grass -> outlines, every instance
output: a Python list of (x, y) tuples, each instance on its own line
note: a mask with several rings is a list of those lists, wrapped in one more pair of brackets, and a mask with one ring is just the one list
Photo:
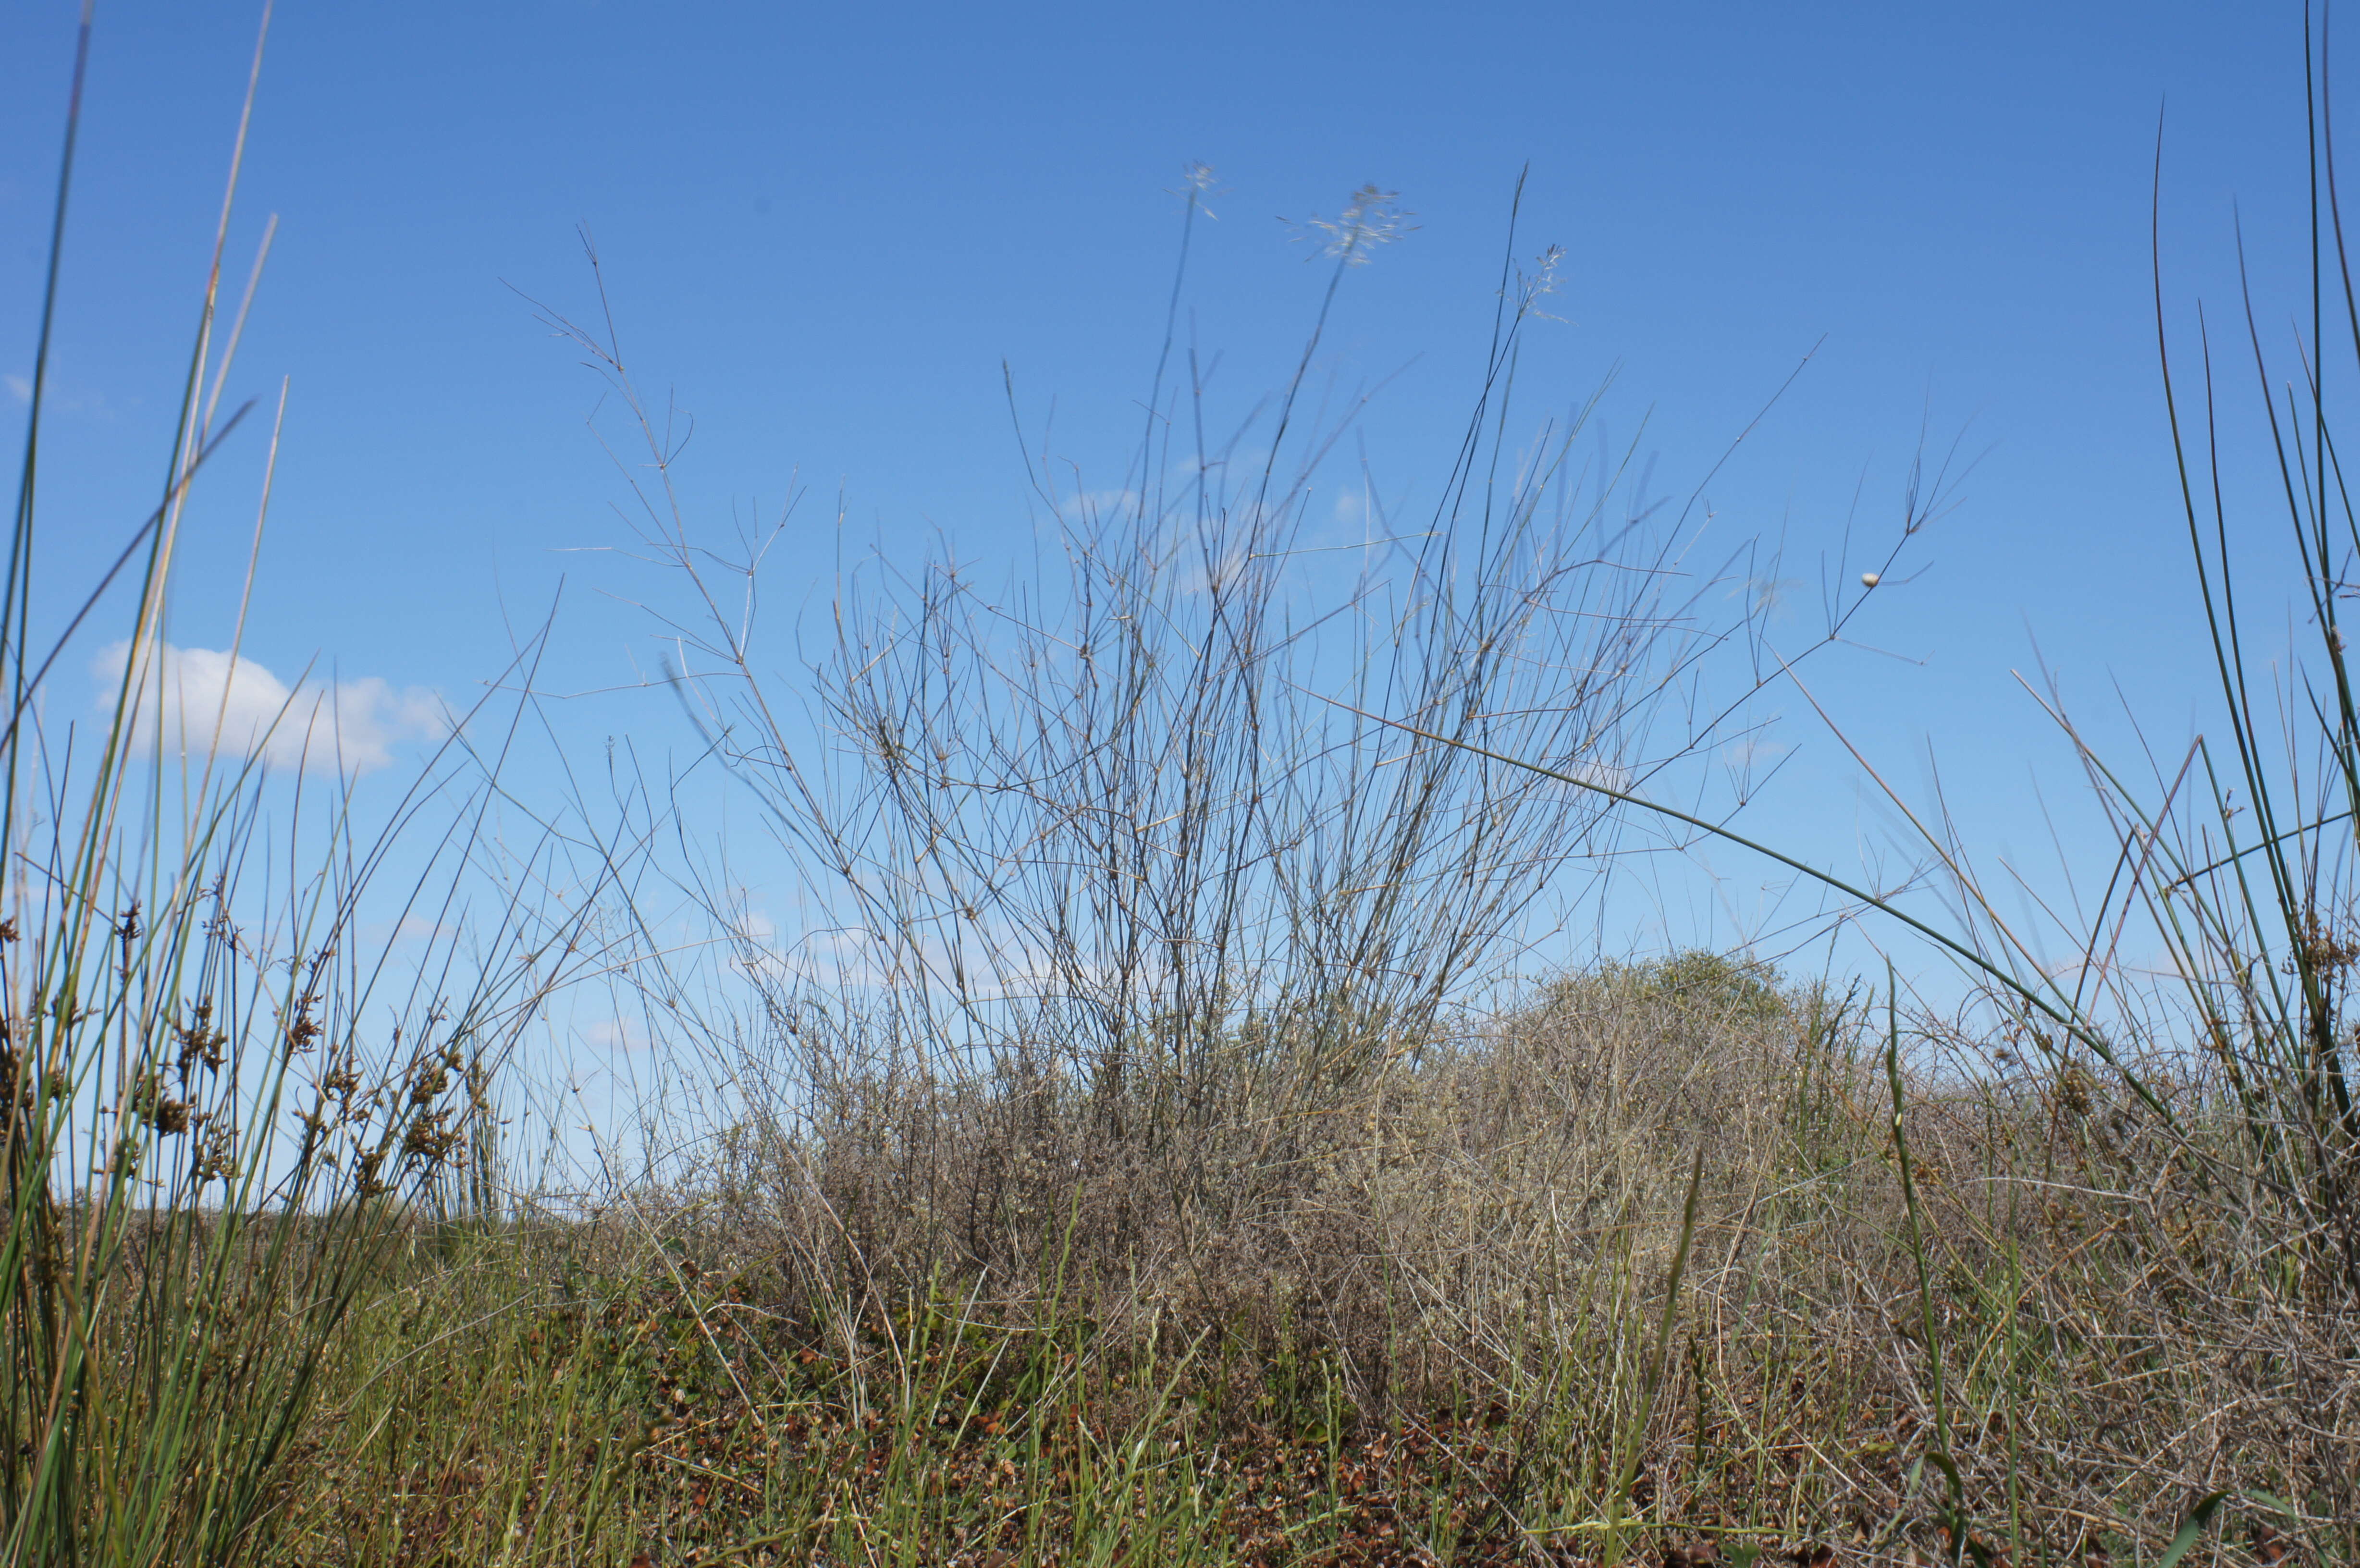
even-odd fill
[[(0, 631), (8, 689), (0, 1161), (7, 1167), (0, 1541), (19, 1563), (1756, 1563), (2142, 1564), (2360, 1559), (2360, 1119), (2348, 1084), (2360, 729), (2335, 615), (2360, 531), (2343, 495), (2321, 365), (2344, 334), (2359, 352), (2323, 114), (2318, 118), (2314, 312), (2300, 381), (2261, 400), (2318, 633), (2267, 731), (2227, 552), (2234, 503), (2205, 470), (2222, 397), (2161, 339), (2226, 727), (2148, 789), (2080, 752), (2120, 839), (2069, 972), (1995, 909), (1953, 823), (1919, 829), (1961, 919), (1946, 927), (1821, 876), (1859, 914), (1928, 938), (1978, 989), (1964, 1008), (1701, 952), (1516, 980), (1519, 940), (1568, 877), (1667, 831), (1736, 837), (1649, 791), (1743, 729), (1754, 693), (1800, 678), (1742, 610), (1724, 619), (1693, 514), (1658, 516), (1631, 489), (1630, 452), (1582, 463), (1584, 411), (1511, 447), (1519, 351), (1554, 265), (1511, 267), (1456, 469), (1382, 571), (1306, 575), (1301, 501), (1342, 430), (1310, 387), (1326, 304), (1290, 387), (1224, 436), (1185, 354), (1166, 343), (1132, 469), (1112, 502), (1033, 477), (1066, 572), (1010, 601), (941, 561), (838, 584), (830, 644), (791, 691), (766, 675), (753, 613), (770, 534), (716, 553), (675, 500), (670, 445), (612, 339), (557, 319), (612, 386), (647, 557), (668, 576), (673, 683), (721, 768), (766, 809), (804, 891), (849, 938), (832, 964), (792, 962), (758, 936), (723, 873), (672, 864), (727, 943), (718, 966), (654, 949), (635, 899), (661, 822), (600, 832), (572, 806), (517, 837), (501, 758), (532, 707), (469, 713), (389, 811), (336, 781), (270, 778), (177, 699), (163, 628), (189, 492), (246, 413), (222, 405), (238, 333), (211, 265), (163, 494), (108, 582), (65, 595), (38, 577), (46, 315)], [(646, 1106), (649, 1160), (576, 1192), (517, 1179), (501, 1128), (552, 1002), (591, 982), (639, 1001), (672, 1059), (713, 1088), (702, 1116)], [(45, 732), (31, 699), (79, 635), (115, 617), (132, 652), (100, 734)], [(1369, 190), (1324, 227), (1338, 288), (1401, 215)], [(2114, 957), (2133, 929), (2173, 953), (2175, 974), (2140, 989)], [(1896, 551), (1942, 507), (1939, 476), (1905, 496)], [(432, 914), (423, 953), (371, 936), (388, 912)], [(1748, 651), (1761, 675), (1716, 698), (1718, 670)]]
[[(2080, 1079), (1934, 1090), (1889, 1074), (1885, 1019), (1809, 996), (1651, 996), (1668, 965), (1566, 984), (1479, 1053), (1409, 1083), (1360, 1137), (1338, 1140), (1330, 1174), (1229, 1250), (1146, 1264), (1085, 1258), (1071, 1214), (1047, 1225), (1032, 1268), (850, 1285), (817, 1231), (849, 1203), (823, 1190), (801, 1214), (704, 1192), (673, 1206), (482, 1238), (377, 1306), (375, 1365), (430, 1341), (432, 1371), (335, 1394), (299, 1561), (724, 1561), (1499, 1563), (1828, 1551), (1886, 1560), (1987, 1552), (2014, 1561), (2145, 1561), (2164, 1550), (2200, 1496), (2225, 1486), (2287, 1504), (2245, 1504), (2230, 1548), (2349, 1555), (2352, 1358), (2331, 1310), (2260, 1276), (2191, 1176), (2117, 1131), (2125, 1101)], [(1529, 1104), (1532, 1085), (1584, 1085)], [(1891, 1137), (1896, 1078), (1907, 1134)]]

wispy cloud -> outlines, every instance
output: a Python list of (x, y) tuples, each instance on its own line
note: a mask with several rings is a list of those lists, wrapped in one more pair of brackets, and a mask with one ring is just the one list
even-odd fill
[(1724, 760), (1734, 769), (1744, 771), (1775, 766), (1796, 749), (1791, 744), (1760, 735), (1746, 735), (1732, 742), (1723, 748)]
[[(103, 393), (70, 387), (60, 382), (53, 372), (45, 384), (43, 401), (45, 409), (51, 413), (95, 415), (104, 418), (112, 418), (114, 409)], [(17, 404), (30, 404), (33, 395), (33, 383), (27, 375), (16, 373), (0, 374), (0, 389), (5, 389), (8, 401)]]
[(1624, 794), (1633, 793), (1636, 779), (1632, 770), (1620, 765), (1594, 760), (1577, 760), (1560, 765), (1557, 770), (1584, 782)]
[[(133, 737), (140, 749), (161, 746), (167, 757), (201, 757), (208, 754), (260, 759), (274, 768), (300, 768), (319, 773), (358, 775), (388, 766), (399, 741), (438, 737), (448, 730), (444, 707), (432, 691), (414, 687), (399, 690), (377, 676), (330, 681), (307, 681), (292, 687), (262, 665), (221, 650), (163, 645), (143, 681)], [(93, 660), (100, 705), (111, 708), (129, 661), (130, 644), (118, 641)]]
[(595, 1020), (578, 1029), (578, 1037), (582, 1043), (595, 1050), (617, 1053), (638, 1052), (646, 1050), (653, 1043), (644, 1025), (635, 1020), (617, 1018)]

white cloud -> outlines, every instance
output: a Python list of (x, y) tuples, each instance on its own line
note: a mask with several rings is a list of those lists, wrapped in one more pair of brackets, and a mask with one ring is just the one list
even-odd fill
[(646, 1050), (652, 1042), (644, 1025), (637, 1021), (624, 1018), (595, 1020), (577, 1030), (580, 1040), (592, 1049), (618, 1053), (635, 1052)]
[[(49, 413), (112, 417), (113, 409), (103, 393), (72, 387), (62, 382), (52, 372), (44, 384), (43, 405)], [(29, 405), (33, 397), (33, 383), (27, 376), (10, 373), (0, 376), (0, 388), (5, 388), (9, 401)]]
[(1742, 770), (1772, 766), (1782, 760), (1795, 749), (1790, 744), (1755, 735), (1743, 737), (1729, 744), (1724, 749), (1724, 757), (1731, 767)]
[(1118, 517), (1135, 508), (1140, 503), (1139, 492), (1127, 488), (1106, 490), (1083, 490), (1076, 492), (1076, 500), (1078, 514), (1085, 518), (1096, 518)]
[[(355, 775), (385, 767), (392, 761), (392, 745), (446, 734), (445, 710), (432, 691), (413, 687), (398, 691), (379, 678), (306, 682), (292, 688), (259, 663), (224, 651), (164, 644), (145, 677), (134, 741), (144, 751), (160, 741), (167, 757), (253, 757), (274, 768)], [(99, 702), (111, 709), (129, 659), (130, 644), (119, 641), (99, 655), (93, 668), (101, 683)]]
[(1560, 766), (1557, 770), (1583, 782), (1626, 794), (1633, 793), (1635, 777), (1630, 769), (1615, 764), (1597, 761), (1575, 761)]

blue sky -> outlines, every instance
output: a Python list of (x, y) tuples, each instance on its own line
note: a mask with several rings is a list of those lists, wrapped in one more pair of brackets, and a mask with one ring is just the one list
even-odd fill
[[(270, 213), (279, 234), (235, 385), (291, 401), (248, 653), (290, 681), (311, 660), (387, 691), (472, 692), (568, 582), (552, 688), (610, 687), (651, 660), (630, 562), (592, 551), (623, 543), (615, 476), (584, 427), (599, 388), (525, 300), (591, 310), (576, 225), (595, 233), (632, 365), (697, 419), (684, 484), (704, 517), (773, 508), (799, 474), (814, 529), (771, 591), (791, 606), (825, 583), (835, 495), (861, 536), (908, 552), (940, 529), (969, 558), (1019, 571), (1032, 527), (1001, 368), (1036, 424), (1054, 409), (1057, 447), (1116, 484), (1159, 339), (1188, 162), (1218, 177), (1188, 292), (1195, 330), (1240, 397), (1284, 378), (1327, 278), (1284, 221), (1332, 212), (1363, 181), (1399, 191), (1419, 228), (1349, 278), (1321, 368), (1347, 386), (1387, 380), (1362, 427), (1380, 485), (1412, 496), (1441, 481), (1480, 365), (1512, 189), (1530, 167), (1518, 251), (1563, 245), (1565, 284), (1525, 381), (1535, 418), (1617, 375), (1605, 427), (1644, 435), (1666, 490), (1685, 491), (1816, 343), (1811, 365), (1710, 491), (1723, 530), (1784, 534), (1799, 601), (1782, 635), (1808, 642), (1820, 570), (1857, 493), (1866, 530), (1886, 526), (1921, 431), (1981, 461), (1857, 633), (1904, 658), (1834, 649), (1814, 687), (1905, 789), (1921, 789), (1930, 743), (1953, 800), (1993, 852), (2046, 853), (2032, 772), (2070, 788), (2063, 752), (2012, 678), (2040, 652), (2092, 710), (2122, 689), (2157, 735), (2182, 746), (2207, 694), (2157, 382), (2148, 282), (2149, 186), (2159, 112), (2166, 130), (2164, 256), (2178, 304), (2231, 299), (2233, 203), (2280, 320), (2300, 242), (2301, 15), (2289, 5), (1273, 5), (837, 7), (565, 2), (356, 6), (289, 2), (275, 21), (231, 251), (238, 273)], [(69, 532), (59, 572), (98, 558), (151, 504), (253, 38), (254, 7), (102, 0), (58, 354), (50, 517)], [(66, 0), (26, 0), (0, 13), (0, 374), (25, 373), (73, 23)], [(1885, 828), (1816, 720), (1791, 700), (1777, 738), (1800, 749), (1752, 822), (1830, 864), (1856, 866)], [(181, 589), (175, 640), (212, 648), (225, 639), (262, 441), (229, 450), (195, 517), (224, 546)], [(1728, 940), (1759, 916), (1761, 872), (1718, 856), (1730, 884), (1666, 893), (1666, 940)], [(632, 691), (566, 706), (569, 736), (688, 744), (661, 699)]]

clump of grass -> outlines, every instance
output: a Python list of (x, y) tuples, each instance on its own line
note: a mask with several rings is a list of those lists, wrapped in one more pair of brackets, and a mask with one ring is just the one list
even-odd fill
[[(807, 687), (827, 744), (806, 747), (761, 674), (746, 614), (762, 550), (719, 569), (688, 532), (659, 439), (610, 341), (577, 332), (647, 441), (646, 541), (707, 618), (673, 673), (713, 747), (773, 814), (816, 906), (861, 939), (850, 963), (798, 968), (717, 898), (738, 978), (674, 1042), (710, 1050), (737, 1095), (663, 1223), (847, 1367), (864, 1356), (861, 1328), (947, 1292), (1008, 1332), (1086, 1334), (1109, 1368), (1144, 1356), (1181, 1396), (1143, 1429), (1207, 1459), (1165, 1539), (1251, 1556), (1348, 1560), (1382, 1523), (1401, 1560), (1613, 1559), (1633, 1549), (1830, 1552), (2054, 1561), (2169, 1549), (2195, 1499), (2234, 1486), (2254, 1527), (2348, 1555), (2354, 1374), (2346, 1299), (2284, 1263), (2283, 1234), (2333, 1239), (2266, 1165), (2242, 1082), (2300, 1105), (2330, 1103), (2324, 1072), (2219, 1077), (2108, 966), (2094, 995), (2059, 982), (1983, 896), (1953, 832), (1927, 834), (1970, 918), (1954, 931), (1822, 877), (1936, 941), (1989, 986), (1983, 1012), (1942, 1018), (1711, 953), (1590, 969), (1523, 996), (1495, 985), (1522, 915), (1554, 878), (1640, 813), (1734, 838), (1636, 787), (1718, 735), (1717, 721), (1659, 735), (1655, 705), (1740, 634), (1658, 587), (1688, 541), (1561, 490), (1569, 445), (1514, 466), (1487, 452), (1537, 283), (1512, 284), (1462, 467), (1399, 574), (1308, 582), (1287, 565), (1323, 437), (1288, 468), (1295, 388), (1278, 399), (1249, 467), (1209, 441), (1172, 462), (1171, 432), (1206, 427), (1193, 386), (1153, 426), (1119, 505), (1069, 504), (1043, 484), (1066, 572), (1009, 599), (940, 564), (884, 594), (847, 581)], [(2182, 870), (2148, 818), (2128, 842), (2099, 930), (2119, 942), (2122, 907)], [(813, 1551), (821, 1536), (747, 1496), (741, 1519)], [(1380, 1453), (1398, 1483), (1346, 1499)], [(1516, 475), (1479, 500), (1464, 479), (1487, 464)], [(1912, 487), (1905, 541), (1940, 504)], [(888, 1350), (901, 1387), (934, 1386)]]
[[(2353, 965), (2333, 799), (2248, 844), (2242, 801), (2349, 789), (2352, 719), (2333, 619), (2339, 508), (2323, 403), (2280, 449), (2333, 673), (2317, 686), (2320, 768), (2276, 776), (2255, 723), (2234, 615), (2214, 611), (2243, 785), (2200, 826), (2089, 765), (2125, 837), (2071, 976), (1997, 911), (1949, 823), (1925, 827), (1930, 869), (1952, 877), (1965, 921), (1949, 929), (1777, 855), (1967, 964), (1982, 1009), (1946, 1018), (1888, 996), (1882, 1029), (1832, 989), (1788, 992), (1755, 964), (1709, 956), (1596, 973), (1505, 1010), (1470, 985), (1547, 879), (1627, 811), (1737, 838), (1633, 787), (1711, 727), (1646, 748), (1653, 703), (1724, 631), (1622, 586), (1623, 561), (1553, 554), (1606, 513), (1546, 514), (1557, 470), (1544, 457), (1480, 512), (1455, 481), (1400, 583), (1363, 576), (1325, 601), (1284, 569), (1305, 474), (1269, 455), (1231, 485), (1219, 445), (1171, 463), (1161, 418), (1118, 507), (1054, 512), (1067, 577), (1012, 606), (945, 567), (919, 573), (905, 598), (847, 590), (809, 683), (836, 751), (801, 750), (756, 671), (743, 617), (716, 615), (677, 673), (719, 750), (775, 814), (825, 908), (864, 938), (860, 964), (828, 975), (742, 944), (756, 1003), (714, 1036), (748, 1094), (701, 1179), (718, 1226), (781, 1260), (780, 1296), (851, 1317), (946, 1281), (1010, 1310), (1135, 1338), (1168, 1322), (1211, 1338), (1205, 1408), (1231, 1433), (1317, 1387), (1320, 1432), (1395, 1431), (1434, 1405), (1501, 1410), (1502, 1442), (1445, 1446), (1487, 1489), (1474, 1525), (1538, 1550), (1615, 1555), (1631, 1529), (1978, 1560), (2170, 1551), (2197, 1500), (2233, 1491), (2256, 1536), (2350, 1555), (2354, 1378), (2344, 973)], [(707, 609), (725, 602), (664, 482), (648, 495), (648, 539)], [(2135, 917), (2175, 953), (2182, 992), (2136, 991), (2113, 957)], [(1529, 299), (1509, 289), (1483, 412), (1493, 419)], [(581, 335), (634, 409), (619, 356)], [(2213, 604), (2230, 595), (2196, 528)], [(1259, 451), (1284, 451), (1291, 393)]]
[[(327, 785), (276, 784), (224, 737), (225, 714), (182, 713), (168, 663), (165, 615), (196, 481), (250, 409), (224, 410), (223, 394), (253, 289), (229, 316), (218, 291), (232, 210), (225, 195), (160, 498), (101, 583), (61, 585), (42, 574), (43, 424), (89, 26), (82, 32), (0, 617), (0, 686), (9, 704), (0, 743), (0, 1158), (7, 1195), (0, 1261), (0, 1558), (15, 1563), (222, 1563), (271, 1559), (305, 1473), (317, 1400), (352, 1350), (348, 1334), (427, 1217), (459, 1225), (497, 1217), (495, 1096), (505, 1061), (554, 989), (580, 974), (600, 947), (576, 913), (540, 921), (526, 909), (395, 961), (366, 934), (390, 890), (375, 885), (401, 828), (441, 795), (461, 808), (394, 906), (448, 898), (472, 868), (520, 857), (489, 837), (464, 741), (456, 735), (374, 839), (332, 755)], [(84, 628), (114, 620), (128, 648), (112, 705), (89, 724), (46, 725), (49, 681)], [(278, 721), (331, 752), (331, 734), (292, 706)]]
[[(2241, 1248), (2184, 1161), (2158, 1181), (2162, 1144), (2124, 1132), (2127, 1096), (2095, 1079), (2021, 1078), (2002, 1088), (1936, 1070), (1933, 1022), (1814, 989), (1780, 989), (1777, 1011), (1666, 980), (1719, 967), (1696, 960), (1614, 969), (1547, 985), (1482, 1040), (1395, 1074), (1370, 1123), (1338, 1131), (1322, 1181), (1209, 1257), (1162, 1253), (1120, 1278), (1088, 1269), (1071, 1226), (1032, 1261), (901, 1282), (881, 1250), (849, 1254), (869, 1275), (845, 1289), (846, 1245), (824, 1205), (759, 1211), (717, 1185), (561, 1224), (419, 1277), (371, 1331), (432, 1348), (338, 1410), (309, 1560), (367, 1562), (402, 1539), (465, 1559), (507, 1551), (703, 1561), (1568, 1562), (1780, 1552), (2081, 1563), (2161, 1552), (2196, 1497), (2225, 1486), (2287, 1501), (2290, 1517), (2243, 1503), (2238, 1528), (2334, 1560), (2349, 1556), (2352, 1353), (2318, 1312), (2245, 1276)], [(336, 1557), (325, 1522), (334, 1499), (377, 1524)], [(936, 1133), (945, 1164), (991, 1158), (949, 1126)], [(1131, 1523), (1107, 1499), (1123, 1475)]]

